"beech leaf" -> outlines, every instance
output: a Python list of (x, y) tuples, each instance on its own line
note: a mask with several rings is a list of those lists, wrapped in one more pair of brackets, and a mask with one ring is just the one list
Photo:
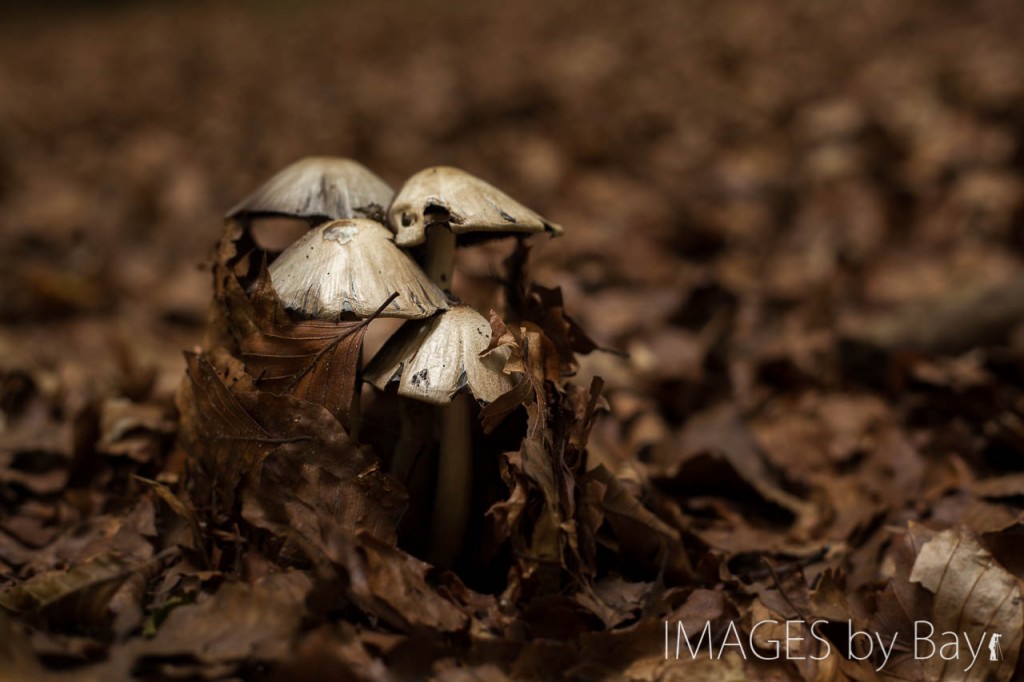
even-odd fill
[[(935, 643), (951, 641), (949, 637), (943, 638), (940, 633), (953, 632), (960, 640), (961, 657), (948, 661), (939, 656), (928, 657), (922, 662), (926, 679), (943, 680), (1009, 680), (1013, 675), (1021, 647), (1024, 628), (1021, 588), (1018, 579), (1000, 566), (967, 529), (948, 529), (937, 534), (920, 548), (910, 576), (910, 581), (921, 585), (934, 595), (932, 616), (928, 621), (935, 627)], [(964, 671), (971, 657), (965, 651), (965, 638), (984, 647), (973, 668)], [(1000, 636), (992, 649), (996, 656), (990, 656), (990, 641), (995, 634)]]
[(253, 319), (257, 330), (240, 339), (241, 357), (260, 389), (279, 394), (286, 394), (323, 405), (353, 434), (356, 425), (353, 404), (356, 394), (362, 343), (370, 321), (393, 301), (397, 294), (392, 294), (370, 319), (359, 321), (292, 320), (281, 307), (270, 285), (269, 277), (263, 272), (253, 295)]

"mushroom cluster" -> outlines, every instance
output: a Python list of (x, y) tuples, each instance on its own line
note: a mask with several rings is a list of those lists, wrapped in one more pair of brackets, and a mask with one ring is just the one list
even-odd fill
[[(451, 289), (456, 248), (494, 239), (542, 233), (559, 234), (562, 229), (484, 181), (454, 167), (432, 167), (414, 175), (395, 193), (366, 167), (347, 159), (319, 157), (303, 159), (280, 171), (227, 213), (231, 242), (238, 251), (232, 262), (243, 286), (255, 288), (256, 274), (267, 264), (264, 274), (282, 307), (298, 320), (338, 321), (390, 317), (406, 320), (359, 373), (352, 402), (357, 410), (360, 382), (398, 396), (399, 432), (388, 467), (394, 476), (407, 483), (424, 449), (422, 433), (435, 433), (438, 458), (428, 555), (438, 565), (452, 565), (461, 548), (469, 514), (473, 459), (472, 426), (481, 408), (513, 390), (522, 377), (507, 368), (511, 350), (508, 345), (493, 345), (490, 320), (456, 298)], [(254, 247), (252, 224), (270, 216), (307, 222), (309, 230), (279, 253)], [(358, 413), (348, 415), (349, 436), (357, 438)], [(240, 233), (253, 242), (248, 249), (237, 247)], [(414, 406), (413, 401), (431, 406), (428, 411)]]

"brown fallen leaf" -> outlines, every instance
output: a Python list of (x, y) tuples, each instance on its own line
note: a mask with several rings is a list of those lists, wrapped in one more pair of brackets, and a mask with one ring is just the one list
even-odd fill
[[(614, 537), (616, 553), (625, 561), (623, 569), (628, 571), (647, 570), (652, 576), (663, 572), (670, 582), (684, 581), (694, 575), (682, 544), (679, 532), (657, 517), (648, 509), (614, 476), (602, 465), (587, 472), (581, 484), (588, 490), (600, 490), (600, 498), (593, 502), (598, 506)], [(598, 483), (600, 487), (586, 486), (589, 480)]]
[(0, 610), (0, 682), (22, 682), (26, 680), (42, 680), (50, 677), (37, 659), (32, 647), (31, 643), (18, 626), (6, 613)]
[(400, 631), (413, 633), (452, 632), (466, 629), (470, 620), (467, 614), (452, 601), (443, 597), (427, 580), (430, 565), (364, 534), (354, 538), (343, 532), (330, 532), (326, 540), (326, 554), (343, 575), (347, 595), (365, 612), (379, 618)]
[(320, 543), (321, 527), (332, 522), (352, 532), (364, 530), (390, 543), (395, 542), (397, 521), (406, 500), (399, 484), (382, 471), (370, 451), (354, 446), (341, 425), (323, 406), (288, 396), (248, 390), (245, 380), (237, 380), (238, 390), (229, 389), (206, 355), (188, 354), (190, 389), (181, 396), (185, 415), (186, 445), (214, 482), (227, 509), (240, 493), (244, 497), (243, 516), (251, 523), (284, 535), (296, 532), (315, 545)]
[(244, 369), (222, 356), (218, 356), (219, 367), (215, 367), (208, 356), (186, 352), (188, 368), (187, 379), (178, 395), (178, 405), (183, 419), (181, 435), (185, 449), (192, 454), (210, 477), (210, 486), (216, 490), (225, 508), (230, 508), (234, 503), (239, 483), (243, 474), (249, 471), (262, 452), (277, 443), (270, 433), (242, 408), (224, 381), (246, 384)]
[(108, 625), (111, 615), (109, 608), (112, 599), (121, 586), (137, 569), (116, 556), (107, 554), (67, 570), (56, 570), (34, 576), (24, 583), (7, 589), (0, 593), (0, 606), (12, 612), (35, 618), (56, 629), (99, 629)]
[(166, 486), (159, 482), (135, 476), (136, 479), (150, 487), (159, 499), (163, 501), (173, 512), (187, 524), (191, 534), (192, 548), (199, 552), (205, 565), (209, 565), (209, 560), (202, 531), (195, 510), (189, 502), (177, 496)]
[(174, 420), (168, 417), (163, 407), (151, 404), (139, 404), (124, 398), (115, 398), (104, 401), (100, 410), (100, 439), (96, 445), (98, 451), (111, 456), (120, 456), (127, 457), (141, 463), (149, 462), (159, 456), (164, 444), (175, 433), (176, 427)]
[(385, 682), (394, 678), (382, 660), (374, 655), (374, 651), (361, 640), (355, 626), (345, 622), (334, 625), (324, 625), (303, 636), (287, 659), (276, 664), (271, 672), (271, 680), (278, 682), (320, 682), (326, 679), (356, 682)]
[(968, 288), (934, 302), (917, 305), (866, 324), (860, 319), (844, 320), (848, 339), (860, 344), (866, 344), (887, 354), (903, 351), (916, 351), (924, 353), (959, 353), (977, 346), (988, 345), (1003, 339), (1024, 314), (1024, 278), (1018, 278), (987, 288)]
[[(894, 642), (893, 653), (884, 670), (886, 674), (900, 679), (961, 680), (1012, 679), (1020, 649), (1023, 621), (1019, 582), (994, 561), (991, 555), (982, 548), (971, 531), (962, 527), (936, 532), (917, 524), (910, 524), (906, 534), (895, 543), (887, 561), (891, 567), (891, 579), (879, 599), (879, 607), (866, 629), (878, 632), (884, 640)], [(989, 647), (993, 633), (999, 635), (997, 660), (991, 661)], [(947, 646), (944, 661), (939, 652), (944, 643), (952, 646), (951, 632), (957, 636), (956, 652)], [(966, 636), (977, 653), (976, 658), (967, 648)], [(930, 638), (934, 651), (926, 641), (917, 642), (917, 636)]]
[[(292, 320), (281, 305), (271, 285), (269, 276), (263, 272), (249, 301), (231, 300), (233, 324), (239, 324), (238, 318), (251, 311), (252, 318), (239, 331), (255, 327), (255, 331), (240, 337), (241, 357), (260, 390), (289, 395), (323, 405), (343, 424), (349, 433), (356, 433), (359, 415), (353, 411), (361, 357), (362, 342), (373, 316), (365, 320), (349, 322), (333, 322), (318, 320)], [(393, 294), (377, 311), (385, 309), (398, 294)]]
[[(955, 633), (962, 656), (950, 661), (934, 655), (925, 659), (921, 667), (928, 678), (938, 680), (988, 679), (1007, 680), (1013, 678), (1024, 634), (1021, 582), (996, 562), (991, 554), (982, 547), (975, 536), (966, 529), (948, 529), (937, 534), (920, 546), (909, 580), (920, 585), (933, 594), (932, 615), (928, 620), (934, 628), (936, 642), (950, 642), (947, 632)], [(987, 648), (971, 669), (964, 661), (970, 660), (964, 639)], [(1000, 636), (993, 645), (993, 635)]]
[(538, 326), (550, 340), (555, 348), (565, 375), (573, 375), (578, 367), (575, 353), (587, 354), (598, 348), (581, 327), (565, 311), (561, 289), (544, 287), (530, 281), (525, 273), (530, 247), (522, 240), (518, 240), (515, 249), (504, 262), (507, 270), (506, 293), (509, 307), (513, 314), (522, 320), (531, 322)]
[(240, 583), (226, 583), (214, 594), (194, 604), (180, 606), (171, 611), (152, 640), (141, 644), (136, 653), (142, 658), (189, 657), (206, 664), (232, 663), (247, 660), (269, 661), (283, 657), (291, 650), (291, 642), (297, 636), (305, 611), (305, 600), (313, 586), (312, 580), (303, 572), (292, 571), (271, 575), (251, 585)]

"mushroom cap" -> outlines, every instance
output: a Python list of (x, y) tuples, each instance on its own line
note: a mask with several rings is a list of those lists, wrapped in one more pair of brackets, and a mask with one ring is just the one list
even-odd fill
[(362, 165), (349, 159), (337, 157), (307, 157), (295, 162), (277, 173), (229, 211), (227, 217), (276, 215), (303, 218), (316, 218), (337, 219), (382, 216), (395, 193), (384, 181)]
[(426, 228), (435, 225), (446, 225), (456, 235), (475, 233), (476, 239), (489, 239), (510, 236), (514, 234), (548, 232), (558, 235), (563, 231), (559, 225), (551, 223), (488, 183), (462, 170), (452, 167), (439, 166), (425, 169), (410, 177), (400, 189), (388, 210), (388, 221), (396, 236), (396, 243), (405, 248), (424, 243), (426, 236)]
[(502, 371), (512, 350), (507, 346), (500, 346), (481, 356), (491, 341), (491, 327), (487, 320), (469, 306), (461, 305), (452, 308), (430, 319), (406, 324), (388, 341), (366, 369), (364, 378), (381, 391), (391, 382), (398, 381), (399, 395), (438, 405), (447, 405), (460, 390), (467, 389), (480, 401), (491, 402), (513, 388), (512, 378)]
[(269, 270), (272, 286), (285, 307), (316, 318), (334, 317), (342, 313), (351, 313), (362, 318), (369, 318), (395, 291), (400, 295), (382, 311), (381, 316), (414, 319), (429, 317), (439, 310), (447, 308), (446, 296), (419, 268), (407, 253), (397, 247), (389, 230), (375, 221), (363, 219), (344, 219), (325, 223), (311, 230), (290, 246), (271, 264)]

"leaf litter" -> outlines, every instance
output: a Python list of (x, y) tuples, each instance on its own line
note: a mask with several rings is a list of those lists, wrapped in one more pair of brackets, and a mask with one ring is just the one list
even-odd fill
[[(715, 5), (695, 21), (694, 9), (577, 6), (573, 22), (539, 7), (521, 41), (507, 41), (506, 28), (527, 17), (517, 6), (483, 8), (471, 20), (450, 8), (354, 9), (356, 16), (414, 28), (425, 44), (414, 62), (337, 8), (305, 8), (287, 37), (267, 17), (230, 8), (160, 10), (185, 19), (177, 42), (142, 43), (160, 24), (159, 13), (114, 12), (73, 26), (63, 18), (23, 33), (5, 26), (0, 49), (22, 66), (1, 79), (14, 93), (0, 113), (3, 161), (0, 366), (0, 678), (405, 679), (1015, 679), (1021, 677), (1022, 385), (1019, 124), (1019, 9), (1000, 3), (944, 8), (891, 4), (860, 15), (841, 7)], [(567, 227), (561, 241), (530, 241), (496, 257), (459, 255), (479, 266), (453, 283), (459, 296), (491, 314), (492, 342), (512, 347), (508, 370), (523, 375), (515, 390), (482, 410), (471, 554), (451, 570), (423, 562), (408, 530), (420, 491), (387, 474), (397, 420), (387, 398), (357, 393), (363, 322), (302, 320), (282, 310), (267, 289), (259, 247), (232, 224), (208, 272), (182, 272), (205, 255), (225, 196), (240, 196), (302, 149), (346, 149), (394, 176), (444, 160), (498, 178)], [(728, 650), (719, 660), (665, 657), (664, 624), (712, 628), (717, 647), (734, 621), (745, 639), (759, 620), (824, 619), (829, 658), (769, 661)], [(916, 621), (959, 636), (960, 658), (914, 658)], [(145, 63), (154, 74), (153, 88), (120, 97), (114, 74), (122, 63)], [(90, 65), (57, 88), (42, 88), (56, 55), (88, 55)], [(858, 661), (844, 649), (852, 629), (876, 633), (893, 649)], [(315, 82), (346, 83), (350, 110), (339, 113), (332, 89), (294, 83), (312, 68)], [(196, 78), (191, 54), (205, 54), (231, 77)], [(774, 625), (751, 636), (761, 655), (787, 633)], [(47, 139), (66, 140), (79, 160), (55, 165)], [(301, 39), (326, 25), (346, 39), (336, 45)], [(605, 38), (608, 25), (636, 39), (627, 54)], [(988, 658), (992, 633), (1001, 633), (998, 660)], [(820, 641), (803, 639), (800, 654), (818, 654)], [(255, 116), (272, 137), (238, 124)], [(338, 70), (355, 59), (366, 67), (360, 75)], [(284, 110), (303, 124), (279, 125)]]

